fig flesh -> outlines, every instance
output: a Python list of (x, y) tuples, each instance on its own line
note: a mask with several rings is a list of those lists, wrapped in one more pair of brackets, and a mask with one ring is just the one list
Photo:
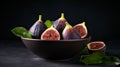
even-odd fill
[(57, 19), (57, 20), (53, 22), (53, 26), (57, 29), (61, 36), (61, 39), (63, 39), (62, 36), (62, 32), (66, 25), (65, 22), (67, 21), (64, 16), (64, 13), (61, 13), (61, 17)]
[(88, 49), (92, 52), (97, 51), (101, 51), (105, 52), (106, 46), (104, 42), (102, 41), (96, 41), (88, 43), (87, 48), (88, 46)]
[(78, 31), (81, 37), (81, 38), (85, 38), (87, 36), (88, 32), (87, 28), (85, 24), (85, 22), (81, 22), (83, 23), (77, 24), (72, 28), (77, 31)]
[(81, 38), (78, 32), (73, 29), (71, 25), (67, 22), (66, 21), (66, 26), (63, 31), (62, 34), (64, 40), (75, 39), (80, 39)]
[(47, 28), (47, 26), (43, 23), (42, 19), (42, 15), (39, 15), (39, 20), (34, 23), (29, 30), (29, 33), (32, 34), (32, 38), (39, 39), (41, 35)]
[(47, 29), (43, 32), (41, 36), (41, 40), (60, 40), (60, 35), (58, 31), (52, 26), (51, 27)]

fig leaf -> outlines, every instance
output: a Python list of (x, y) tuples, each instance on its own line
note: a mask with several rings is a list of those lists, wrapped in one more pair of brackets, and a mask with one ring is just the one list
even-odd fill
[(99, 64), (112, 65), (120, 65), (120, 61), (119, 57), (113, 56), (109, 56), (107, 55), (103, 52), (97, 51), (99, 52), (95, 52), (91, 54), (87, 55), (82, 55), (81, 59), (80, 60), (81, 63), (88, 64)]
[(87, 64), (101, 64), (102, 62), (102, 58), (106, 55), (102, 52), (95, 52), (89, 55), (85, 58), (80, 60), (82, 63)]
[(47, 20), (46, 19), (45, 24), (48, 28), (52, 26), (50, 25), (53, 25), (53, 22), (49, 20)]
[(120, 59), (118, 57), (114, 56), (105, 56), (103, 59), (103, 63), (109, 65), (119, 65), (120, 63)]
[(89, 53), (88, 48), (86, 46), (80, 53), (80, 55), (88, 55)]
[(23, 27), (16, 27), (11, 30), (11, 31), (15, 36), (20, 37), (32, 38), (32, 37), (31, 33), (30, 35), (27, 29)]

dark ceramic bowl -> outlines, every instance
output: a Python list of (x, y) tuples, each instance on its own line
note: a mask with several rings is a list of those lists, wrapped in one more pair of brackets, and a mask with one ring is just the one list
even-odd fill
[(21, 37), (22, 40), (26, 47), (29, 49), (35, 54), (42, 58), (50, 60), (62, 60), (71, 58), (79, 54), (84, 47), (85, 49), (85, 47), (90, 40), (90, 38), (81, 39), (69, 40), (53, 40), (55, 41), (51, 40), (47, 40), (33, 39), (25, 38)]

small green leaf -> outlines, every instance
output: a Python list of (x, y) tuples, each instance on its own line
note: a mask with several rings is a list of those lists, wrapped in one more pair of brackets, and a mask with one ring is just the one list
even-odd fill
[(102, 58), (106, 55), (102, 52), (95, 52), (89, 55), (85, 58), (81, 59), (81, 62), (85, 64), (101, 64), (102, 62)]
[(32, 35), (26, 32), (23, 32), (23, 37), (30, 38), (32, 38)]
[(52, 26), (51, 25), (54, 23), (52, 21), (48, 20), (47, 21), (46, 19), (45, 24), (48, 28)]
[(23, 27), (16, 27), (11, 30), (11, 31), (15, 36), (20, 37), (32, 38), (32, 37), (31, 33), (30, 35), (27, 29)]

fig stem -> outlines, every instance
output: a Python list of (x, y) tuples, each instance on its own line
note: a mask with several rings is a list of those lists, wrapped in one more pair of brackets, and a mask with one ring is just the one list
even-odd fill
[(65, 19), (64, 14), (65, 13), (61, 13), (61, 18), (64, 19)]
[(53, 28), (53, 25), (50, 26)]
[(67, 22), (66, 21), (66, 26), (69, 26), (67, 27), (72, 28), (72, 26)]
[(42, 21), (42, 15), (39, 15), (39, 21)]
[(85, 22), (82, 22), (83, 25), (85, 25)]

